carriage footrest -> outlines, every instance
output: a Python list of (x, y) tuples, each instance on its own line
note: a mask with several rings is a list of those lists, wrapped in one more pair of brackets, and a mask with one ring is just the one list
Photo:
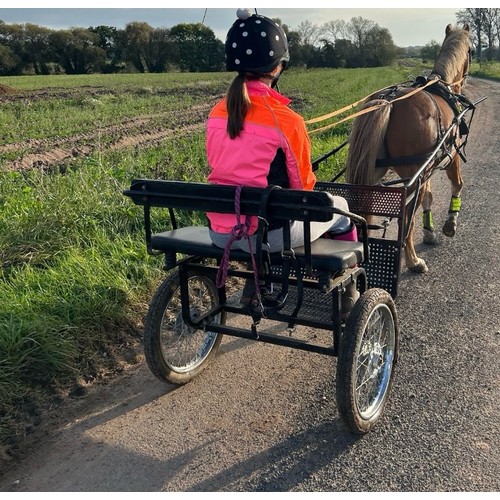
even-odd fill
[[(152, 249), (164, 252), (172, 252), (208, 258), (222, 258), (225, 249), (215, 246), (210, 238), (208, 227), (198, 226), (189, 226), (155, 234), (151, 238)], [(356, 266), (364, 260), (364, 251), (362, 242), (341, 241), (321, 238), (311, 243), (311, 266), (315, 269), (335, 272)], [(230, 259), (248, 263), (251, 259), (250, 253), (240, 250), (231, 250)], [(294, 248), (295, 256), (300, 266), (305, 267), (306, 262), (305, 247)], [(281, 264), (283, 260), (281, 252), (270, 253), (271, 264)]]

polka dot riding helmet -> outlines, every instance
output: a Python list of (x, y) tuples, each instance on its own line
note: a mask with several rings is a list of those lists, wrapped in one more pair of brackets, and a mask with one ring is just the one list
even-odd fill
[(265, 16), (250, 13), (247, 9), (238, 9), (237, 13), (238, 19), (234, 22), (227, 35), (225, 44), (226, 64), (227, 71), (248, 71), (258, 73), (266, 73), (273, 70), (280, 62), (289, 62), (288, 42), (284, 31), (281, 26)]

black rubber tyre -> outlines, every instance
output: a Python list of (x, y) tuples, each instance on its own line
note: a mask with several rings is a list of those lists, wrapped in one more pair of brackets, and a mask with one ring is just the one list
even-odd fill
[[(144, 349), (146, 360), (151, 371), (158, 379), (176, 384), (185, 384), (201, 373), (207, 366), (216, 353), (222, 339), (223, 335), (201, 329), (194, 329), (185, 324), (182, 317), (179, 274), (175, 271), (160, 285), (151, 301), (144, 325)], [(191, 317), (198, 317), (219, 304), (216, 285), (211, 277), (203, 275), (191, 273), (188, 277)], [(225, 324), (226, 318), (225, 313), (220, 313), (213, 321), (217, 324)]]
[(397, 358), (398, 336), (398, 325), (397, 314), (394, 302), (390, 294), (381, 288), (372, 288), (363, 293), (355, 304), (347, 320), (340, 344), (337, 366), (336, 393), (339, 412), (345, 423), (354, 434), (364, 434), (370, 431), (380, 418), (387, 402), (393, 379), (393, 372)]

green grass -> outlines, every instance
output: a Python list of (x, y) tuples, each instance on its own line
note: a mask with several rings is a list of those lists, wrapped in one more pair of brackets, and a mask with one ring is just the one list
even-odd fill
[[(36, 169), (17, 172), (4, 167), (14, 159), (12, 151), (0, 152), (0, 342), (0, 444), (14, 444), (26, 434), (25, 416), (53, 397), (67, 393), (74, 384), (93, 379), (120, 359), (122, 345), (139, 341), (141, 322), (154, 289), (163, 275), (161, 259), (148, 256), (144, 244), (142, 211), (121, 194), (133, 178), (143, 177), (204, 181), (208, 172), (204, 148), (204, 131), (195, 131), (188, 134), (173, 134), (156, 146), (109, 151), (107, 138), (97, 143), (92, 136), (93, 153), (67, 161), (60, 168), (44, 170)], [(206, 103), (207, 95), (222, 94), (233, 75), (223, 74), (103, 75), (0, 78), (0, 83), (23, 91), (21, 99), (4, 101), (0, 113), (0, 144), (22, 143), (29, 139), (50, 140), (94, 133), (100, 127), (143, 115), (159, 115), (161, 120), (176, 120), (183, 124), (183, 114), (195, 106)], [(382, 87), (408, 80), (410, 70), (405, 66), (364, 70), (334, 70), (288, 71), (280, 81), (280, 91), (292, 98), (292, 106), (307, 119), (328, 113), (353, 102)], [(313, 159), (346, 140), (349, 128), (348, 123), (312, 137)], [(317, 173), (320, 180), (329, 180), (343, 165), (343, 154), (322, 165)], [(69, 95), (29, 101), (29, 93), (42, 90), (54, 93), (53, 89), (65, 89)], [(156, 230), (166, 223), (166, 214), (161, 214)]]
[(123, 89), (146, 89), (165, 88), (172, 89), (189, 86), (194, 87), (212, 82), (218, 82), (222, 79), (231, 79), (231, 74), (211, 73), (197, 73), (195, 78), (190, 73), (175, 73), (145, 74), (136, 73), (132, 74), (104, 74), (74, 75), (20, 76), (0, 77), (0, 83), (21, 90), (35, 90), (51, 88), (72, 89), (85, 86), (100, 87), (112, 90)]
[[(198, 102), (195, 94), (202, 89), (207, 94), (222, 94), (229, 80), (221, 78), (208, 80), (201, 86), (195, 86), (193, 81), (172, 80), (158, 81), (149, 75), (135, 86), (132, 82), (125, 83), (122, 75), (116, 75), (116, 80), (104, 78), (104, 82), (109, 82), (109, 86), (92, 87), (84, 75), (78, 87), (64, 87), (66, 91), (56, 91), (54, 97), (44, 99), (34, 98), (30, 91), (39, 90), (40, 77), (26, 77), (25, 83), (18, 77), (12, 81), (7, 78), (0, 78), (0, 82), (18, 90), (23, 89), (22, 99), (4, 102), (0, 110), (0, 145), (26, 139), (63, 138), (77, 134), (94, 134), (104, 128), (143, 115), (157, 115), (158, 123), (175, 122), (183, 112)], [(27, 90), (28, 80), (31, 88)], [(60, 89), (65, 81), (61, 80)], [(52, 80), (57, 77), (46, 77)], [(74, 76), (70, 81), (76, 81)]]
[(500, 62), (496, 61), (484, 61), (480, 63), (474, 63), (471, 65), (470, 72), (471, 76), (474, 76), (482, 78), (486, 78), (496, 80), (500, 80)]

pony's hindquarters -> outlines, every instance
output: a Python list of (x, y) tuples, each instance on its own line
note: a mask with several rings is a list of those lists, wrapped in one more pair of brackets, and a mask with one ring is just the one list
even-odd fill
[[(421, 121), (413, 119), (418, 113), (414, 113), (412, 108), (414, 104), (413, 98), (391, 101), (383, 99), (374, 99), (365, 104), (363, 109), (367, 112), (357, 117), (353, 123), (349, 141), (349, 148), (346, 165), (346, 181), (353, 184), (372, 185), (379, 183), (388, 171), (388, 166), (381, 167), (377, 165), (377, 159), (395, 158), (395, 163), (392, 167), (400, 176), (403, 172), (396, 166), (400, 157), (411, 157), (416, 153), (412, 149), (419, 140), (415, 138), (415, 128), (421, 127)], [(427, 272), (425, 261), (417, 256), (414, 246), (413, 237), (414, 221), (413, 214), (408, 214), (405, 222), (407, 239), (404, 243), (405, 260), (408, 268), (415, 272)], [(419, 166), (415, 164), (404, 167), (405, 173), (402, 177), (411, 177), (411, 171), (415, 171)], [(428, 141), (426, 136), (422, 143)], [(434, 113), (426, 113), (429, 117)], [(418, 143), (419, 149), (423, 145)]]
[(349, 148), (347, 157), (345, 178), (348, 183), (367, 185), (373, 185), (379, 182), (383, 177), (388, 169), (376, 167), (376, 159), (385, 157), (385, 136), (391, 113), (392, 105), (390, 102), (383, 99), (376, 99), (370, 101), (364, 105), (362, 109), (368, 112), (359, 116), (354, 120), (349, 141)]

